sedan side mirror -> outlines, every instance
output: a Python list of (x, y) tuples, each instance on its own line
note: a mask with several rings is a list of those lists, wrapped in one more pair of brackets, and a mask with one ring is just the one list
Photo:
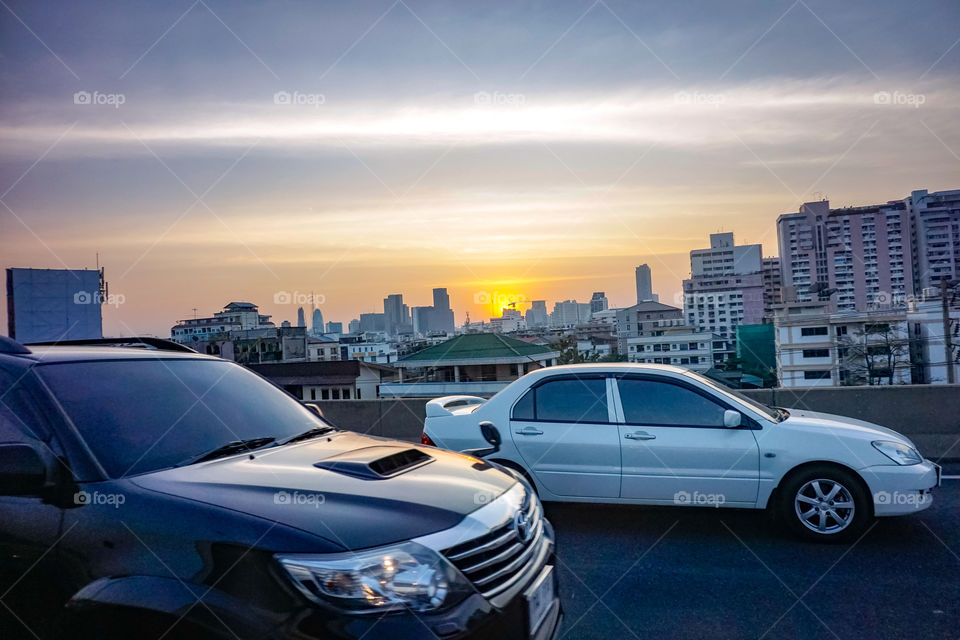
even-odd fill
[(498, 450), (502, 442), (501, 436), (498, 430), (492, 422), (484, 421), (479, 424), (483, 437), (490, 445)]
[(724, 422), (724, 427), (729, 428), (733, 428), (741, 426), (743, 423), (743, 417), (740, 412), (733, 410), (725, 410), (723, 418)]
[(40, 495), (46, 483), (46, 468), (42, 457), (33, 447), (27, 444), (16, 443), (0, 444), (0, 495), (11, 496), (23, 496)]

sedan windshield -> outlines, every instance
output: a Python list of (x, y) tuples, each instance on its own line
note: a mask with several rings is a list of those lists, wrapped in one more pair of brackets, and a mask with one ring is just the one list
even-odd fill
[(231, 443), (250, 441), (261, 446), (283, 441), (324, 425), (317, 416), (280, 390), (243, 367), (227, 361), (190, 359), (144, 359), (54, 363), (38, 366), (37, 370), (49, 386), (80, 434), (109, 475), (114, 478), (143, 473), (173, 466)]
[(747, 405), (771, 420), (777, 422), (781, 422), (790, 414), (783, 410), (773, 408), (760, 402), (750, 398), (738, 390), (717, 383), (716, 381), (688, 370), (685, 375), (695, 378), (701, 382), (712, 387), (720, 393), (735, 399), (739, 402)]

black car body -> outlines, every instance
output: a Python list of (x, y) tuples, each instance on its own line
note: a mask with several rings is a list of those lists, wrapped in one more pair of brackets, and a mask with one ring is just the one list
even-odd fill
[(510, 472), (470, 456), (332, 429), (290, 396), (237, 364), (189, 352), (97, 346), (24, 347), (0, 338), (0, 617), (6, 637), (80, 637), (369, 638), (434, 637), (549, 638), (555, 635), (561, 615), (555, 583), (553, 533), (530, 486)]

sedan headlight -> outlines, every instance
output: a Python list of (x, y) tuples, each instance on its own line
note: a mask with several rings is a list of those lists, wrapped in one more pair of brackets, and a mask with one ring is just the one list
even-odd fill
[(282, 554), (275, 557), (301, 592), (314, 602), (331, 604), (348, 613), (361, 613), (399, 609), (409, 609), (419, 612), (431, 611), (460, 601), (472, 590), (472, 586), (461, 573), (437, 553), (417, 543), (409, 542), (370, 550), (333, 554)]
[(923, 459), (919, 452), (915, 449), (907, 445), (901, 443), (889, 441), (874, 441), (872, 444), (876, 449), (895, 462), (900, 465), (911, 465), (920, 463)]

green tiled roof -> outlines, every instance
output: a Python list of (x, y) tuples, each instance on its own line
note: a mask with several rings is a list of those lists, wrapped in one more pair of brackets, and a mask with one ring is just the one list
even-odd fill
[(442, 362), (446, 360), (483, 359), (535, 356), (554, 352), (550, 347), (532, 344), (497, 334), (489, 333), (467, 334), (458, 336), (400, 359), (401, 362), (420, 361)]

